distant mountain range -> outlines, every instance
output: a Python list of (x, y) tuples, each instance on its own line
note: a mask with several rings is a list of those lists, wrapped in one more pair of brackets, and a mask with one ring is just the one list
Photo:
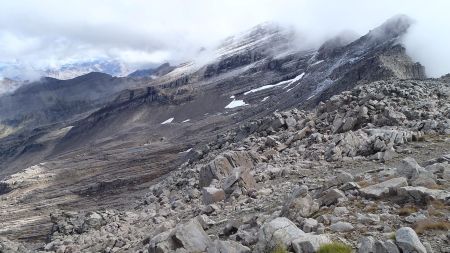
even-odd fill
[(72, 63), (63, 65), (57, 68), (50, 68), (41, 70), (37, 69), (31, 69), (24, 64), (18, 63), (0, 63), (0, 94), (11, 92), (15, 90), (23, 84), (38, 80), (44, 77), (48, 77), (61, 80), (68, 80), (90, 73), (95, 72), (107, 74), (111, 76), (118, 77), (146, 78), (146, 77), (150, 78), (166, 74), (175, 68), (166, 62), (160, 66), (155, 65), (154, 67), (140, 69), (136, 67), (132, 67), (125, 63), (116, 60), (104, 59), (99, 60), (95, 60)]
[(44, 76), (51, 77), (62, 80), (70, 79), (92, 72), (99, 72), (119, 77), (126, 76), (134, 70), (133, 68), (126, 64), (117, 60), (110, 60), (107, 59), (103, 60), (97, 60), (82, 62), (78, 62), (71, 64), (65, 64), (58, 68), (48, 69), (44, 71)]
[(0, 77), (23, 81), (24, 80), (36, 79), (40, 77), (51, 77), (64, 80), (69, 79), (92, 72), (100, 72), (115, 76), (125, 76), (137, 69), (135, 69), (124, 63), (114, 59), (97, 59), (93, 60), (89, 60), (65, 64), (55, 67), (40, 68), (35, 66), (31, 67), (28, 64), (20, 62), (0, 62)]
[(4, 79), (0, 79), (0, 94), (15, 90), (16, 89), (20, 86), (20, 82), (7, 78), (2, 78)]

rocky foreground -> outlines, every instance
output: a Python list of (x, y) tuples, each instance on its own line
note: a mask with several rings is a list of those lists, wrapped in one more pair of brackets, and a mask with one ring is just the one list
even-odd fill
[[(211, 145), (189, 151), (188, 162), (153, 185), (145, 196), (127, 211), (110, 210), (82, 213), (56, 211), (51, 217), (54, 224), (47, 243), (36, 251), (49, 252), (276, 252), (317, 252), (321, 246), (333, 242), (344, 243), (359, 253), (380, 252), (426, 252), (450, 252), (450, 141), (447, 137), (450, 132), (450, 81), (443, 79), (422, 80), (407, 80), (381, 81), (363, 85), (333, 97), (312, 111), (292, 110), (276, 113), (270, 117), (249, 123), (236, 130), (220, 136)], [(26, 245), (3, 238), (0, 241), (0, 252), (30, 252)], [(11, 187), (15, 182), (3, 181), (0, 187)]]

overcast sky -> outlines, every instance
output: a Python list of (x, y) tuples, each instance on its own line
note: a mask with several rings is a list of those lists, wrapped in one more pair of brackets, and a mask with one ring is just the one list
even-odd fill
[(0, 0), (0, 62), (18, 62), (39, 68), (55, 66), (74, 61), (94, 59), (100, 57), (109, 57), (116, 58), (131, 64), (156, 63), (167, 61), (177, 63), (188, 60), (202, 47), (212, 47), (226, 37), (266, 21), (272, 21), (285, 25), (292, 25), (304, 33), (312, 41), (320, 41), (343, 30), (352, 30), (362, 35), (395, 14), (406, 14), (417, 21), (404, 41), (408, 50), (415, 60), (420, 61), (427, 67), (428, 75), (437, 76), (450, 72), (450, 14), (450, 1), (419, 1), (415, 0), (395, 1), (382, 0), (372, 1), (348, 0), (330, 1), (306, 0), (167, 0), (154, 1), (132, 0)]

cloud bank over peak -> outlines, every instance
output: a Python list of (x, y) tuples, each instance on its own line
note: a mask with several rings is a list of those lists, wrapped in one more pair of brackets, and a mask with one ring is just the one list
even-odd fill
[(363, 35), (392, 16), (402, 13), (409, 16), (415, 21), (403, 42), (411, 56), (425, 65), (430, 76), (439, 76), (450, 72), (450, 36), (446, 30), (450, 20), (446, 12), (450, 7), (450, 1), (438, 0), (432, 3), (416, 0), (391, 1), (383, 0), (372, 2), (352, 0), (333, 1), (291, 0), (280, 1), (274, 0), (248, 0), (244, 1), (196, 0), (189, 1), (179, 0), (156, 1), (132, 0), (45, 0), (19, 0), (17, 1), (4, 1), (0, 10), (0, 69), (2, 64), (22, 64), (33, 69), (51, 68), (79, 61), (87, 61), (100, 58), (111, 58), (132, 65), (143, 65), (156, 64), (168, 61), (176, 64), (194, 58), (201, 48), (214, 48), (226, 37), (243, 31), (263, 22), (271, 21), (286, 26), (294, 27), (304, 35), (305, 43), (317, 45), (329, 38), (345, 30), (350, 30)]

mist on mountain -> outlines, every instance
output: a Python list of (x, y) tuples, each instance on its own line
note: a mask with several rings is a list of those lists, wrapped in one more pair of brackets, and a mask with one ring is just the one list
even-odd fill
[[(228, 36), (244, 31), (260, 23), (270, 21), (297, 31), (301, 35), (298, 44), (303, 46), (316, 47), (344, 30), (350, 30), (362, 35), (369, 29), (397, 14), (404, 14), (409, 16), (415, 21), (408, 34), (403, 41), (410, 55), (416, 60), (424, 63), (430, 76), (439, 76), (445, 74), (446, 66), (450, 66), (449, 57), (440, 57), (450, 53), (446, 47), (450, 42), (449, 36), (438, 28), (450, 23), (445, 12), (450, 7), (447, 1), (435, 1), (431, 4), (422, 1), (394, 2), (386, 0), (368, 3), (352, 0), (335, 2), (323, 1), (238, 1), (184, 1), (174, 0), (163, 3), (142, 2), (135, 4), (120, 0), (110, 1), (107, 7), (100, 3), (85, 0), (79, 1), (52, 1), (52, 8), (46, 8), (40, 1), (25, 0), (26, 4), (22, 4), (12, 1), (4, 3), (0, 11), (0, 59), (5, 62), (19, 62), (28, 67), (21, 67), (22, 75), (34, 76), (42, 70), (59, 68), (70, 63), (103, 58), (120, 61), (125, 64), (139, 66), (151, 64), (156, 65), (169, 61), (174, 65), (195, 59), (205, 62), (213, 57), (210, 53)], [(248, 10), (256, 14), (250, 16)]]

